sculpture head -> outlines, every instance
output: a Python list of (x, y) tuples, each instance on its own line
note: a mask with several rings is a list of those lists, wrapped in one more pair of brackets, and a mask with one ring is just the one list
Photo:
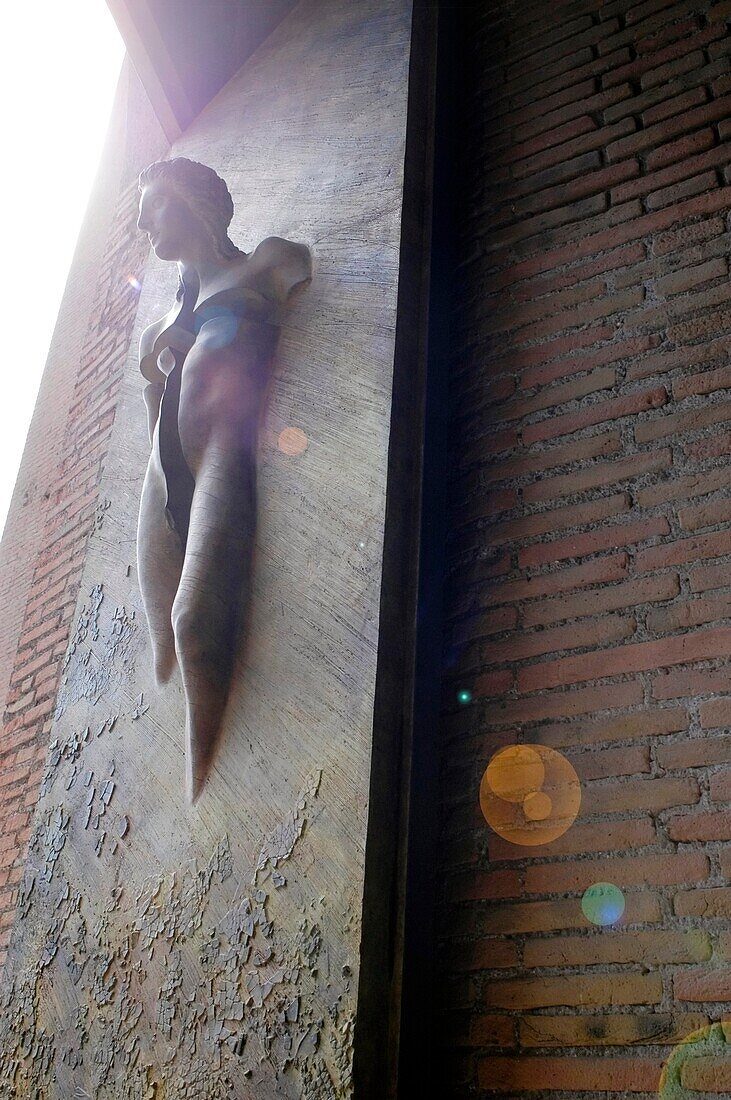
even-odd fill
[(140, 230), (148, 233), (153, 250), (160, 259), (184, 261), (212, 252), (217, 259), (224, 260), (236, 256), (239, 251), (228, 236), (227, 230), (233, 215), (233, 202), (225, 181), (206, 165), (182, 157), (154, 163), (145, 169), (139, 176), (140, 204), (137, 226)]

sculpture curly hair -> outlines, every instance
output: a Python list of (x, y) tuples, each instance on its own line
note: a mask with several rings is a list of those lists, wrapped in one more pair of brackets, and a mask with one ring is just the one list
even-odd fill
[(239, 250), (229, 238), (227, 230), (233, 216), (234, 208), (233, 201), (225, 181), (210, 167), (183, 157), (156, 162), (141, 171), (138, 182), (140, 191), (155, 180), (162, 179), (176, 190), (210, 232), (215, 246), (223, 260), (239, 255)]

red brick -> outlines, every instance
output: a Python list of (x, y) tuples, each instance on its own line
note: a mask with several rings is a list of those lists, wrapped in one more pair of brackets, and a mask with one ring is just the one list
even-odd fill
[(495, 491), (486, 491), (460, 507), (455, 508), (453, 515), (455, 526), (460, 526), (493, 516), (512, 509), (517, 505), (517, 496), (512, 489), (505, 488)]
[(554, 416), (534, 424), (525, 426), (522, 432), (523, 440), (527, 444), (571, 433), (595, 424), (617, 419), (651, 409), (662, 407), (668, 401), (668, 394), (664, 387), (658, 387), (605, 401), (595, 401), (576, 412), (568, 413), (558, 417)]
[(721, 763), (731, 763), (731, 737), (716, 737), (712, 739), (705, 737), (696, 737), (671, 744), (659, 745), (656, 750), (656, 756), (659, 767), (669, 770), (685, 770), (691, 768), (704, 768)]
[(520, 692), (533, 691), (611, 676), (728, 655), (731, 647), (731, 627), (720, 627), (669, 637), (659, 641), (638, 642), (576, 657), (567, 657), (521, 668), (517, 674), (517, 685)]
[[(632, 133), (636, 127), (635, 119), (627, 118), (609, 126), (605, 126), (534, 155), (513, 165), (512, 173), (515, 179), (520, 179), (587, 152), (606, 148), (608, 143), (622, 138)], [(614, 160), (621, 159), (615, 156)]]
[(679, 349), (673, 352), (663, 351), (653, 356), (646, 356), (637, 363), (631, 364), (627, 369), (628, 380), (636, 381), (656, 373), (664, 373), (681, 367), (685, 369), (698, 363), (705, 363), (725, 356), (731, 347), (731, 337), (724, 337), (719, 340), (703, 345)]
[(649, 335), (614, 343), (589, 352), (573, 353), (563, 358), (526, 370), (521, 378), (521, 385), (527, 389), (537, 385), (545, 385), (562, 377), (585, 370), (590, 370), (606, 364), (619, 362), (630, 359), (656, 346), (659, 338), (655, 335)]
[(664, 100), (642, 112), (642, 118), (643, 126), (647, 127), (684, 112), (707, 101), (707, 93), (704, 87), (696, 87), (669, 99)]
[(515, 126), (512, 133), (517, 140), (524, 140), (576, 118), (585, 112), (599, 111), (620, 101), (631, 94), (631, 85), (626, 85), (617, 87), (608, 92), (604, 92), (593, 95), (591, 82), (585, 85), (586, 96), (547, 112)]
[(521, 878), (518, 872), (510, 869), (494, 871), (470, 871), (451, 876), (447, 884), (446, 894), (450, 901), (489, 899), (494, 900), (520, 896), (522, 891)]
[[(699, 68), (705, 60), (702, 52), (693, 52), (677, 57), (674, 61), (658, 66), (643, 74), (640, 82), (643, 89), (652, 88), (670, 81), (674, 78)], [(694, 36), (693, 44), (700, 44), (703, 40), (708, 41), (712, 35), (719, 36), (715, 28), (710, 28), (705, 35)]]
[(675, 896), (673, 907), (677, 916), (705, 916), (710, 921), (718, 921), (731, 916), (731, 890), (727, 887), (718, 887), (701, 890), (681, 890)]
[(694, 568), (690, 570), (689, 578), (691, 591), (695, 593), (717, 588), (724, 587), (729, 584), (729, 570), (726, 562), (712, 565)]
[(667, 608), (653, 609), (648, 613), (646, 622), (648, 630), (654, 633), (662, 633), (684, 629), (731, 617), (731, 595), (719, 595), (712, 599), (695, 599), (684, 601)]
[(569, 596), (558, 597), (529, 605), (523, 609), (523, 622), (525, 626), (547, 625), (561, 620), (579, 617), (674, 598), (680, 591), (678, 575), (669, 573), (661, 576), (634, 580), (593, 591)]
[(646, 202), (647, 210), (656, 210), (678, 202), (682, 199), (705, 193), (719, 186), (718, 180), (713, 170), (700, 175), (691, 177), (669, 187), (663, 188), (648, 195)]
[[(577, 899), (559, 899), (554, 900), (493, 904), (483, 911), (478, 920), (479, 932), (484, 935), (494, 934), (507, 935), (537, 932), (550, 932), (565, 929), (582, 929), (588, 925)], [(652, 923), (660, 920), (660, 909), (657, 899), (646, 890), (627, 897), (627, 923)]]
[[(691, 396), (710, 393), (731, 387), (731, 367), (725, 366), (714, 370), (708, 370), (692, 375), (677, 379), (673, 383), (673, 395), (677, 401)], [(720, 273), (725, 273), (726, 267), (724, 262), (723, 269)]]
[[(649, 173), (616, 185), (610, 193), (611, 203), (619, 203), (650, 194), (662, 194), (663, 198), (653, 204), (653, 209), (660, 209), (672, 195), (671, 187), (683, 181), (702, 176), (707, 170), (726, 165), (731, 161), (731, 146), (724, 144), (719, 146), (713, 146), (694, 156), (690, 156)], [(655, 239), (654, 254), (658, 257), (696, 240), (704, 240), (724, 231), (722, 226), (712, 226), (705, 223), (698, 223), (678, 231), (672, 231)], [(677, 191), (672, 202), (688, 197)]]
[(670, 23), (657, 31), (636, 39), (635, 46), (639, 55), (653, 52), (672, 42), (685, 38), (700, 27), (698, 17), (684, 19), (677, 23)]
[(567, 536), (565, 538), (537, 544), (519, 551), (518, 559), (519, 567), (524, 568), (533, 567), (568, 558), (577, 558), (604, 550), (613, 549), (618, 546), (628, 546), (643, 542), (648, 539), (667, 535), (671, 530), (666, 518), (661, 516), (633, 523), (598, 527), (587, 533)]
[(482, 646), (482, 659), (486, 661), (515, 661), (540, 654), (585, 647), (604, 642), (620, 640), (631, 636), (635, 629), (635, 619), (619, 616), (605, 616), (600, 619), (591, 619), (550, 630), (542, 630), (519, 633)]
[(521, 139), (516, 136), (514, 142), (507, 151), (503, 152), (501, 159), (501, 163), (511, 163), (556, 146), (596, 130), (597, 126), (593, 119), (588, 115), (584, 114), (534, 136), (535, 137)]
[[(706, 967), (690, 971), (680, 971), (675, 973), (673, 979), (673, 995), (675, 1001), (706, 1002), (726, 1002), (731, 1001), (731, 969), (717, 969), (711, 970)], [(726, 1081), (731, 1077), (726, 1069)], [(702, 1076), (698, 1073), (694, 1075), (697, 1080)], [(709, 1079), (704, 1076), (704, 1080)]]
[(568, 753), (567, 755), (582, 783), (598, 779), (615, 778), (619, 776), (634, 775), (641, 773), (649, 773), (652, 769), (649, 746), (635, 746), (616, 749), (594, 750), (590, 752)]
[(475, 698), (487, 697), (501, 695), (509, 691), (513, 687), (514, 679), (514, 674), (512, 670), (500, 670), (502, 671), (485, 672), (476, 677), (473, 683), (473, 694)]
[(719, 96), (728, 94), (731, 90), (731, 74), (726, 73), (711, 82), (711, 89), (714, 96)]
[(520, 328), (551, 315), (559, 310), (567, 309), (606, 295), (606, 285), (604, 279), (595, 279), (554, 292), (554, 293), (528, 302), (524, 301), (517, 306), (512, 295), (501, 295), (486, 301), (482, 307), (483, 312), (488, 311), (490, 315), (488, 322), (491, 331), (497, 331)]
[(724, 698), (713, 700), (703, 704), (700, 711), (701, 725), (703, 729), (713, 729), (731, 726), (731, 698)]
[(710, 775), (710, 796), (712, 801), (717, 802), (724, 802), (731, 801), (731, 768), (724, 768)]
[(612, 983), (607, 983), (606, 975), (582, 975), (494, 980), (486, 986), (483, 993), (483, 1004), (487, 1007), (514, 1009), (567, 1006), (654, 1004), (659, 1003), (662, 995), (662, 980), (660, 975), (647, 975), (619, 973), (613, 975)]
[[(574, 95), (570, 90), (573, 85), (590, 77), (595, 77), (610, 71), (617, 66), (622, 65), (630, 59), (630, 52), (626, 49), (622, 49), (600, 58), (594, 59), (584, 64), (580, 63), (566, 73), (548, 80), (535, 81), (527, 90), (513, 97), (512, 105), (518, 108), (535, 101), (546, 102), (545, 97), (550, 97), (555, 93), (565, 89), (567, 94)], [(576, 57), (574, 61), (580, 60)]]
[(681, 539), (638, 551), (635, 556), (635, 567), (638, 572), (646, 572), (707, 558), (714, 558), (731, 553), (731, 531), (723, 531)]
[[(728, 116), (731, 105), (731, 96), (719, 98), (695, 108), (683, 111), (654, 125), (647, 126), (637, 132), (610, 142), (606, 148), (606, 154), (610, 163), (619, 161), (665, 142), (669, 138), (695, 131), (711, 122), (715, 122)], [(650, 169), (657, 166), (653, 161), (653, 154), (647, 154), (647, 164)], [(692, 59), (694, 55), (688, 54), (683, 60), (683, 64)], [(659, 71), (655, 71), (647, 76), (654, 77)], [(712, 136), (712, 131), (704, 131)], [(672, 156), (671, 160), (680, 159)]]
[(695, 813), (674, 816), (669, 819), (666, 826), (669, 839), (679, 842), (705, 842), (717, 840), (731, 840), (731, 811), (723, 811), (715, 813)]
[[(643, 242), (637, 242), (609, 251), (591, 260), (571, 265), (566, 269), (533, 277), (506, 291), (510, 296), (509, 300), (515, 302), (531, 301), (542, 296), (554, 293), (568, 287), (572, 287), (596, 276), (618, 270), (640, 262), (645, 259), (646, 250)], [(615, 333), (609, 327), (601, 339), (611, 339)], [(533, 349), (538, 353), (542, 349)]]
[(504, 607), (491, 611), (481, 613), (455, 625), (452, 629), (452, 642), (461, 643), (468, 640), (487, 636), (514, 628), (517, 624), (517, 610), (510, 607)]
[(614, 453), (621, 448), (621, 439), (619, 431), (609, 431), (587, 438), (523, 454), (489, 466), (483, 473), (484, 478), (491, 481), (502, 480), (527, 476), (594, 457), (603, 456)]
[(481, 1015), (472, 1018), (470, 1025), (470, 1043), (476, 1047), (505, 1047), (514, 1045), (514, 1031), (515, 1023), (509, 1016)]
[(731, 671), (724, 668), (713, 670), (700, 670), (690, 669), (663, 670), (653, 678), (652, 685), (653, 698), (662, 700), (689, 696), (693, 697), (707, 693), (731, 690)]
[(516, 125), (537, 119), (542, 119), (544, 115), (549, 113), (569, 104), (577, 105), (579, 114), (585, 109), (583, 105), (587, 97), (594, 93), (594, 83), (593, 79), (577, 78), (577, 82), (561, 89), (552, 94), (545, 94), (538, 100), (525, 99), (523, 103), (516, 102), (514, 97), (511, 104), (510, 121)]
[[(731, 1093), (731, 1058), (725, 1053), (715, 1053), (686, 1060), (681, 1069), (681, 1083), (684, 1090), (692, 1090), (696, 1092), (712, 1093), (727, 1096)], [(731, 990), (731, 971), (727, 971), (706, 982), (701, 980), (693, 987), (700, 992), (715, 993), (718, 999), (728, 1000)], [(723, 990), (727, 991), (724, 998)], [(695, 997), (685, 997), (691, 1000)]]
[[(592, 347), (612, 338), (614, 334), (614, 327), (606, 325), (594, 325), (584, 329), (576, 330), (565, 336), (531, 347), (513, 348), (507, 356), (503, 355), (490, 359), (485, 369), (495, 373), (502, 371), (514, 372), (554, 361), (558, 358), (571, 354), (577, 354), (588, 347)], [(482, 370), (482, 359), (480, 363)]]
[[(581, 855), (591, 852), (623, 850), (653, 844), (656, 840), (655, 827), (652, 820), (643, 818), (623, 821), (607, 821), (596, 824), (577, 823), (551, 844), (530, 846), (531, 857), (570, 855)], [(525, 860), (527, 850), (491, 834), (488, 845), (491, 860)]]
[[(731, 204), (728, 193), (729, 188), (721, 188), (714, 192), (696, 197), (645, 216), (636, 218), (627, 223), (594, 233), (561, 248), (545, 250), (530, 258), (513, 265), (502, 276), (503, 286), (552, 269), (560, 264), (578, 260), (582, 257), (594, 255), (606, 248), (614, 248), (633, 240), (643, 239), (651, 234), (660, 232), (697, 215), (708, 215), (720, 210), (727, 210)], [(696, 139), (695, 135), (673, 144), (677, 147), (671, 150), (669, 145), (658, 150), (655, 155), (662, 154), (666, 150), (670, 159), (675, 159), (680, 152), (681, 143), (690, 147)], [(705, 148), (704, 137), (698, 147)]]
[(522, 1015), (519, 1022), (521, 1047), (621, 1046), (625, 1049), (634, 1048), (641, 1044), (658, 1044), (674, 1046), (696, 1030), (709, 1024), (708, 1016), (699, 1014), (677, 1013), (673, 1016), (654, 1012), (638, 1014), (561, 1016), (541, 1015)]
[[(629, 180), (635, 179), (640, 174), (640, 166), (638, 160), (630, 159), (617, 164), (581, 175), (570, 181), (548, 188), (544, 188), (511, 203), (510, 210), (512, 216), (530, 214), (567, 207), (570, 202), (601, 193), (611, 188), (620, 186)], [(600, 271), (605, 272), (606, 267), (601, 267)]]
[[(584, 1092), (617, 1092), (652, 1093), (656, 1089), (662, 1065), (661, 1059), (655, 1056), (647, 1058), (611, 1057), (594, 1058), (578, 1055), (571, 1059), (556, 1057), (538, 1056), (513, 1058), (498, 1056), (482, 1059), (478, 1062), (478, 1079), (481, 1088), (517, 1094), (520, 1090), (533, 1090), (538, 1080), (542, 1090), (558, 1090), (571, 1093)], [(625, 988), (626, 981), (623, 975), (611, 983)], [(615, 1003), (625, 1003), (618, 999)]]
[(504, 724), (529, 723), (554, 718), (566, 718), (578, 715), (635, 706), (643, 702), (644, 692), (640, 682), (624, 682), (620, 684), (583, 688), (546, 694), (530, 699), (508, 700), (483, 708), (482, 717), (486, 723)]
[(600, 860), (585, 860), (556, 863), (547, 863), (528, 867), (525, 871), (525, 891), (528, 895), (538, 893), (582, 893), (592, 884), (600, 881), (619, 882), (624, 888), (672, 885), (706, 881), (710, 872), (710, 862), (708, 856), (700, 852), (666, 853), (653, 852), (645, 856), (619, 857), (602, 856)]
[[(725, 276), (729, 270), (725, 259), (713, 259), (704, 264), (691, 267), (685, 267), (662, 278), (656, 280), (656, 291), (663, 296), (669, 296), (684, 292), (707, 281)], [(674, 395), (679, 399), (679, 395), (674, 387)]]
[(637, 490), (636, 499), (639, 507), (650, 507), (670, 501), (678, 501), (709, 494), (713, 492), (731, 487), (731, 466), (703, 471), (685, 476), (659, 481), (652, 485)]
[[(683, 450), (687, 458), (693, 461), (699, 461), (731, 454), (731, 431), (721, 431), (713, 434), (710, 438), (697, 440), (683, 445)], [(704, 509), (707, 514), (711, 509)], [(719, 514), (719, 519), (713, 522), (717, 522), (722, 518)], [(702, 527), (708, 524), (697, 524)]]
[(638, 454), (610, 462), (598, 463), (577, 472), (545, 478), (526, 486), (523, 492), (524, 500), (532, 502), (543, 501), (604, 486), (611, 485), (650, 473), (655, 473), (669, 468), (672, 464), (672, 453), (667, 447), (653, 452)]
[[(707, 933), (694, 931), (673, 933), (654, 929), (649, 932), (633, 931), (630, 936), (625, 932), (612, 932), (605, 930), (599, 935), (575, 937), (565, 936), (526, 941), (524, 948), (523, 965), (527, 967), (559, 967), (574, 966), (583, 968), (587, 966), (609, 964), (641, 964), (647, 967), (674, 964), (698, 963), (710, 960), (712, 953), (711, 941)], [(628, 905), (635, 895), (627, 894)]]
[(592, 784), (584, 788), (582, 803), (582, 815), (587, 816), (618, 812), (626, 812), (644, 809), (653, 813), (676, 806), (695, 804), (699, 801), (700, 793), (697, 780), (691, 777), (659, 779), (644, 778), (630, 781), (625, 776), (621, 780), (613, 782), (607, 781), (600, 786)]
[(499, 544), (504, 542), (530, 538), (570, 528), (583, 526), (609, 518), (628, 511), (632, 506), (631, 496), (626, 493), (619, 493), (595, 500), (524, 515), (516, 519), (502, 521), (489, 525), (488, 536), (491, 544)]
[(541, 597), (588, 586), (594, 584), (607, 583), (624, 577), (628, 563), (628, 556), (622, 553), (609, 556), (579, 565), (514, 581), (508, 581), (493, 587), (486, 595), (488, 604), (496, 604)]
[(704, 221), (697, 222), (656, 235), (654, 239), (654, 255), (659, 256), (665, 256), (700, 241), (704, 241), (719, 235), (724, 231), (724, 224), (721, 218), (710, 218)]
[(616, 372), (612, 367), (608, 367), (566, 382), (543, 389), (531, 397), (519, 397), (515, 400), (496, 409), (491, 415), (494, 420), (522, 418), (535, 413), (571, 402), (589, 394), (610, 388), (616, 383)]

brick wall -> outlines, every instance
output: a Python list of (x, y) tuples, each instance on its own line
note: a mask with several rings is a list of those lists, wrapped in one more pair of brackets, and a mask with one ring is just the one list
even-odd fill
[(137, 307), (137, 293), (127, 278), (140, 278), (148, 243), (136, 231), (137, 186), (135, 181), (120, 196), (99, 276), (91, 317), (80, 360), (61, 451), (62, 459), (45, 494), (46, 517), (41, 547), (35, 561), (0, 734), (0, 966), (4, 960), (13, 920), (18, 883), (22, 876), (23, 857), (44, 764), (62, 660), (68, 641), (87, 542), (98, 513), (98, 487), (115, 413), (118, 392)]
[[(731, 291), (728, 268), (731, 190), (731, 4), (684, 0), (485, 1), (459, 6), (463, 37), (460, 241), (453, 340), (448, 611), (442, 730), (442, 879), (440, 958), (446, 1095), (656, 1095), (662, 1065), (676, 1043), (702, 1026), (731, 1015), (731, 633)], [(583, 805), (574, 825), (554, 843), (530, 849), (502, 841), (486, 825), (476, 798), (485, 766), (496, 748), (517, 742), (550, 746), (569, 759), (582, 781)], [(595, 927), (581, 913), (582, 893), (602, 880), (622, 888), (626, 915), (613, 927)], [(731, 1093), (731, 1061), (719, 1075), (710, 1061), (685, 1075), (686, 1089)]]

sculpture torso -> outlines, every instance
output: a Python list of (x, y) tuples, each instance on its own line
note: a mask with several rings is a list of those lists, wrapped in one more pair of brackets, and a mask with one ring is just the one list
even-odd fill
[(147, 328), (141, 339), (140, 370), (150, 383), (164, 385), (156, 430), (152, 442), (153, 452), (157, 452), (167, 487), (167, 519), (186, 544), (197, 467), (215, 429), (221, 446), (222, 477), (234, 478), (245, 454), (253, 453), (284, 302), (292, 287), (309, 276), (309, 250), (280, 238), (268, 238), (250, 255), (229, 266), (208, 288), (209, 292), (202, 299), (196, 277), (185, 277), (182, 297), (165, 317)]

